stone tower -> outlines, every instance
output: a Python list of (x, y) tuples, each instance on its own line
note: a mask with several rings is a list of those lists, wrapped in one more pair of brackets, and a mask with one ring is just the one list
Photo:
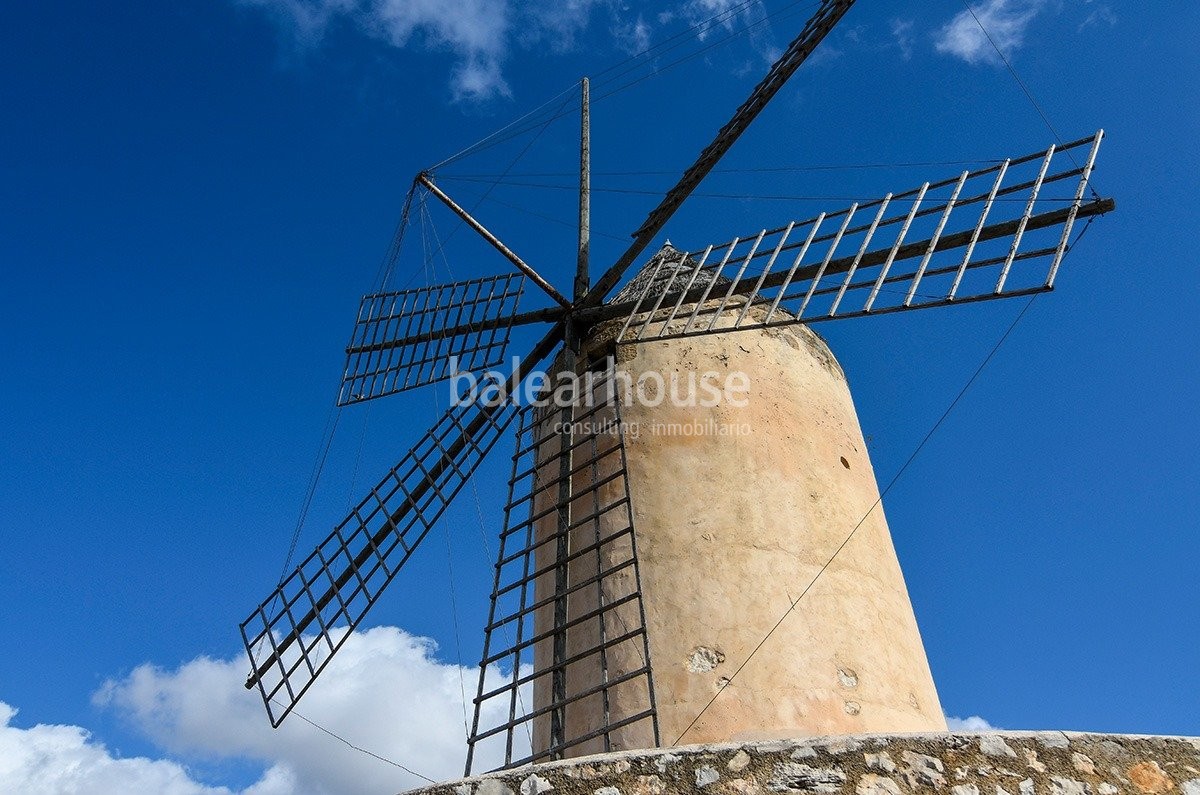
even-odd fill
[[(879, 492), (846, 377), (824, 340), (804, 325), (622, 345), (615, 348), (616, 370), (635, 383), (648, 374), (697, 380), (708, 371), (722, 384), (731, 374), (747, 387), (737, 406), (726, 400), (709, 407), (635, 401), (622, 409), (629, 484), (662, 744), (669, 745), (845, 734), (946, 731), (946, 726), (879, 496)], [(607, 706), (610, 722), (644, 707), (644, 693), (616, 690)], [(642, 722), (615, 734), (614, 749), (653, 747), (650, 729)], [(572, 706), (575, 736), (601, 721), (598, 700)], [(584, 348), (593, 359), (611, 352), (612, 325), (594, 328)], [(608, 661), (617, 673), (636, 667), (634, 643), (614, 649)], [(604, 750), (596, 743), (585, 743), (567, 751), (576, 757)], [(596, 672), (572, 671), (572, 688), (582, 688)], [(534, 733), (534, 752), (546, 743), (545, 721)], [(551, 628), (549, 611), (541, 612), (538, 633)], [(789, 607), (820, 572), (815, 584), (789, 614)], [(545, 704), (546, 693), (535, 688), (533, 710)], [(655, 256), (679, 259), (680, 253), (667, 246)], [(654, 272), (654, 258), (634, 281)], [(692, 723), (719, 690), (722, 694)], [(595, 642), (577, 635), (572, 644)], [(754, 659), (732, 677), (752, 652)]]

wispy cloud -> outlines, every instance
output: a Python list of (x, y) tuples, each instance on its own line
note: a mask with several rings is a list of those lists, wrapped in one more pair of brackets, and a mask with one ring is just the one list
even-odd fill
[(324, 36), (333, 20), (344, 15), (351, 15), (357, 11), (360, 0), (236, 0), (242, 5), (261, 8), (275, 19), (293, 40), (293, 44), (300, 47), (311, 47), (318, 43)]
[(316, 47), (334, 24), (347, 24), (367, 35), (402, 49), (414, 44), (428, 50), (449, 52), (455, 58), (449, 81), (455, 100), (481, 100), (512, 94), (502, 72), (511, 23), (511, 10), (508, 2), (484, 0), (236, 0), (243, 5), (260, 8), (274, 18), (301, 48)]
[(341, 25), (394, 47), (448, 53), (452, 59), (448, 85), (456, 101), (476, 102), (512, 96), (504, 67), (514, 49), (545, 49), (562, 53), (579, 47), (583, 35), (597, 19), (605, 23), (615, 49), (634, 55), (648, 49), (655, 29), (684, 23), (695, 28), (695, 36), (704, 42), (739, 29), (747, 30), (751, 46), (764, 60), (773, 61), (780, 55), (762, 0), (685, 0), (657, 14), (651, 22), (622, 0), (232, 0), (237, 4), (258, 9), (277, 22), (290, 48), (301, 53), (320, 45), (329, 31)]
[[(279, 729), (271, 729), (257, 694), (243, 688), (247, 663), (240, 655), (226, 659), (199, 657), (172, 669), (143, 664), (125, 676), (107, 681), (93, 697), (94, 705), (118, 715), (163, 751), (162, 758), (123, 758), (78, 726), (15, 726), (16, 710), (0, 702), (0, 791), (31, 795), (68, 792), (127, 793), (131, 795), (233, 795), (230, 789), (208, 783), (189, 764), (244, 760), (260, 765), (259, 779), (239, 795), (305, 795), (397, 792), (426, 783), (398, 768), (348, 747), (293, 713)], [(368, 750), (439, 781), (461, 776), (465, 752), (463, 692), (472, 697), (479, 670), (438, 661), (433, 643), (393, 627), (378, 627), (352, 636), (298, 709), (303, 716)], [(480, 770), (500, 766), (502, 747), (478, 746)], [(484, 714), (484, 721), (498, 722), (498, 715)]]
[(635, 20), (627, 22), (614, 21), (611, 30), (619, 48), (630, 55), (636, 55), (646, 51), (650, 47), (651, 39), (651, 28), (640, 13)]
[(1082, 23), (1079, 26), (1081, 30), (1090, 26), (1103, 24), (1113, 28), (1118, 22), (1118, 17), (1114, 10), (1106, 3), (1095, 0), (1085, 0), (1085, 4), (1088, 12)]
[(914, 34), (915, 22), (911, 19), (903, 19), (897, 18), (890, 21), (890, 30), (894, 44), (900, 51), (902, 58), (907, 61), (911, 59), (913, 54)]
[(973, 12), (966, 10), (960, 12), (938, 31), (935, 38), (935, 46), (938, 52), (954, 56), (972, 64), (1000, 62), (996, 47), (1007, 55), (1022, 46), (1030, 24), (1046, 5), (1046, 0), (986, 0), (972, 5)]
[(517, 42), (524, 47), (546, 46), (555, 51), (562, 52), (571, 50), (578, 46), (579, 37), (588, 29), (597, 7), (606, 6), (615, 16), (620, 9), (607, 0), (558, 0), (554, 2), (538, 2), (534, 0), (513, 0), (512, 12), (518, 20)]
[(720, 32), (731, 33), (740, 27), (748, 28), (751, 45), (766, 61), (775, 61), (782, 52), (775, 42), (773, 31), (767, 18), (767, 11), (761, 0), (750, 2), (743, 0), (687, 0), (678, 9), (677, 14), (690, 26), (695, 27), (697, 37), (704, 42)]

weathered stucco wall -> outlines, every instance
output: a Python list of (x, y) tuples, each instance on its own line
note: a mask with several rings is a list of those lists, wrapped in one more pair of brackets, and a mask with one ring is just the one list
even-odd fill
[[(645, 372), (672, 375), (744, 373), (750, 383), (745, 406), (675, 407), (669, 397), (656, 407), (639, 403), (622, 408), (632, 498), (662, 743), (714, 742), (847, 733), (945, 730), (945, 723), (879, 497), (878, 489), (845, 376), (823, 340), (803, 326), (618, 347), (618, 367), (636, 383)], [(641, 723), (615, 733), (613, 750), (654, 747), (649, 724)], [(615, 652), (609, 659), (615, 676), (640, 664), (640, 658)], [(756, 648), (820, 571), (820, 578), (761, 648)], [(669, 430), (671, 423), (707, 428), (705, 433), (680, 433)], [(615, 700), (611, 709), (616, 716), (642, 708)], [(601, 751), (602, 747), (582, 746), (571, 755)], [(736, 429), (743, 434), (711, 432), (717, 428)], [(733, 676), (753, 652), (754, 659)]]
[(834, 795), (906, 795), (910, 793), (942, 793), (949, 795), (1157, 795), (1161, 793), (1200, 795), (1200, 739), (1063, 733), (1005, 733), (978, 734), (862, 735), (750, 744), (730, 744), (608, 754), (560, 761), (433, 786), (415, 791), (421, 795), (660, 795), (683, 793), (706, 795), (771, 795), (775, 793), (828, 793)]

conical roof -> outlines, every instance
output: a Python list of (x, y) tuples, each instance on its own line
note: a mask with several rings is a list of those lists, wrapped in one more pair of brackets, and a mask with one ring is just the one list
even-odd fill
[[(695, 259), (672, 246), (668, 240), (641, 268), (607, 303), (612, 304), (619, 304), (635, 300), (645, 292), (648, 283), (651, 283), (650, 296), (657, 296), (665, 292), (669, 294), (685, 289), (696, 265)], [(713, 281), (714, 271), (706, 267), (696, 274), (692, 288), (703, 287)], [(729, 280), (718, 276), (717, 284), (728, 284)], [(686, 257), (686, 262), (681, 264), (681, 260)]]

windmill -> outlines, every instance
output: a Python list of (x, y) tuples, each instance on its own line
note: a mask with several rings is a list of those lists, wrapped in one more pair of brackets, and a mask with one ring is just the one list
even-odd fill
[[(866, 522), (879, 497), (844, 377), (832, 355), (809, 326), (818, 322), (1031, 295), (1052, 290), (1075, 224), (1114, 209), (1114, 201), (1087, 193), (1102, 133), (802, 220), (687, 251), (664, 245), (620, 292), (613, 290), (692, 192), (855, 2), (826, 0), (710, 144), (633, 234), (630, 246), (594, 283), (589, 276), (587, 88), (584, 84), (579, 253), (571, 298), (565, 297), (423, 172), (413, 186), (436, 197), (514, 266), (518, 273), (365, 296), (359, 309), (338, 404), (353, 404), (500, 366), (513, 327), (549, 322), (550, 329), (499, 381), (451, 407), (348, 516), (240, 626), (252, 667), (246, 686), (261, 692), (272, 726), (279, 726), (313, 684), (501, 437), (515, 424), (517, 436), (468, 750), (468, 773), (479, 743), (503, 741), (504, 767), (595, 752), (765, 731), (798, 733), (945, 728), (908, 598), (881, 512), (864, 529), (862, 549), (847, 550), (835, 595), (795, 634), (790, 673), (769, 666), (758, 684), (731, 681), (721, 666), (778, 608), (761, 604), (761, 586), (789, 564), (821, 573), (826, 546)], [(638, 406), (619, 397), (646, 387), (649, 372), (677, 372), (689, 362), (745, 370), (771, 401), (755, 420), (783, 440), (781, 449), (766, 455), (754, 441), (705, 442), (683, 454), (678, 443), (629, 438), (626, 423), (667, 417), (662, 379)], [(595, 377), (551, 406), (520, 401), (539, 367), (550, 361), (553, 373)], [(551, 299), (549, 308), (518, 312), (527, 280)], [(711, 464), (714, 443), (731, 464)], [(743, 552), (719, 559), (722, 542)], [(1052, 186), (1067, 188), (1066, 197), (1047, 198)], [(719, 405), (705, 417), (731, 419)], [(739, 626), (720, 627), (733, 614)]]

